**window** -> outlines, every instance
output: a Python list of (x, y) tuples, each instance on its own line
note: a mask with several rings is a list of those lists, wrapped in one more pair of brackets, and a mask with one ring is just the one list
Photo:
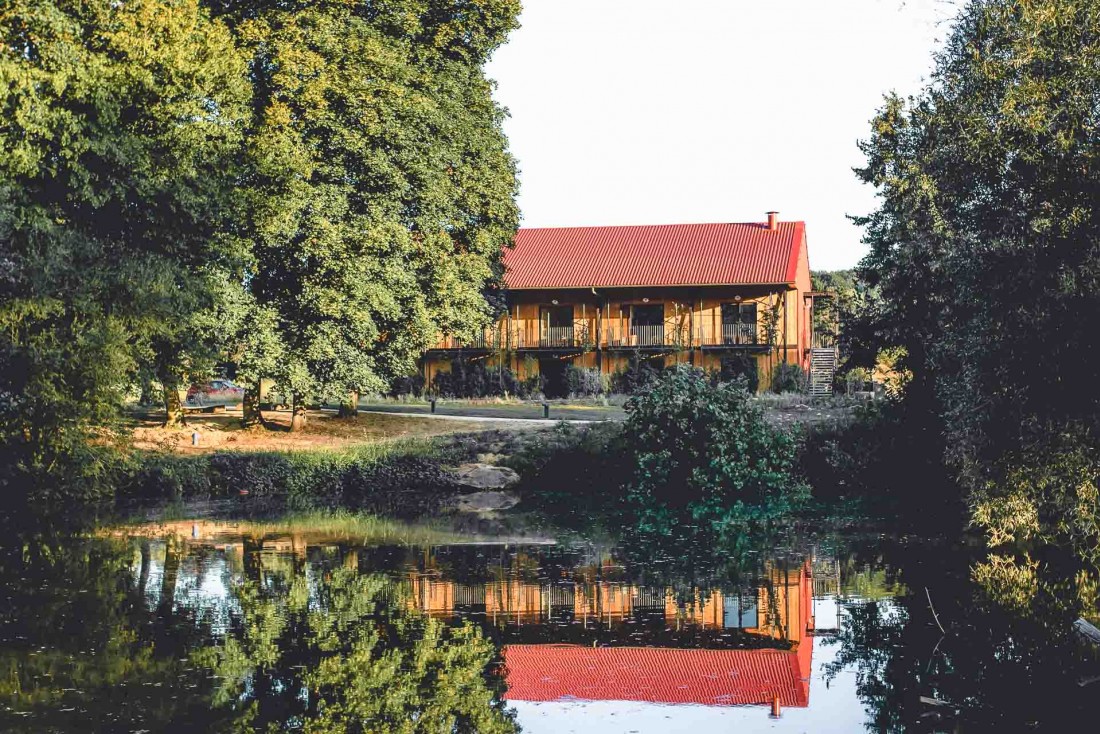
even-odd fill
[(549, 347), (568, 347), (573, 345), (573, 330), (574, 326), (573, 305), (565, 306), (543, 306), (540, 310), (540, 346)]
[(757, 303), (726, 303), (721, 305), (722, 325), (722, 343), (731, 345), (742, 344), (755, 344), (757, 340)]

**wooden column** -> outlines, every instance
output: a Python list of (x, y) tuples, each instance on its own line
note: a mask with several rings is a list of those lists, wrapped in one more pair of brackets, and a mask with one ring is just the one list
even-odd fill
[(787, 299), (788, 292), (785, 288), (782, 295), (783, 329), (783, 360), (784, 364), (788, 364), (788, 348), (789, 344), (788, 331), (788, 320), (787, 316), (788, 306)]
[(595, 332), (596, 368), (598, 372), (602, 374), (602, 318), (601, 309), (597, 301), (596, 305)]

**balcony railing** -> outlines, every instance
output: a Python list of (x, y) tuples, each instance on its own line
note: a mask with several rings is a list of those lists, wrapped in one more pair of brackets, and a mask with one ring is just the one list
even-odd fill
[[(611, 349), (649, 348), (680, 349), (699, 347), (763, 347), (767, 342), (758, 323), (712, 324), (697, 325), (693, 331), (685, 324), (631, 325), (614, 323), (602, 325), (599, 347)], [(597, 347), (593, 323), (578, 320), (573, 326), (555, 326), (537, 325), (524, 328), (514, 326), (510, 329), (500, 326), (487, 329), (470, 339), (461, 339), (451, 336), (441, 338), (434, 348), (440, 350), (510, 351), (535, 348), (548, 349), (589, 349)], [(813, 346), (831, 345), (835, 338), (831, 335), (813, 334)]]
[(759, 331), (757, 323), (753, 322), (748, 323), (726, 324), (721, 324), (721, 345), (754, 345), (759, 343)]
[(659, 347), (676, 348), (687, 348), (692, 346), (691, 332), (686, 325), (673, 324), (621, 326), (614, 324), (604, 329), (604, 342), (602, 346), (609, 348)]
[(518, 349), (523, 347), (522, 331), (518, 329), (508, 329), (501, 327), (487, 329), (468, 339), (462, 339), (452, 336), (441, 337), (434, 348), (440, 350), (482, 350), (497, 351)]
[(567, 348), (576, 346), (575, 340), (577, 329), (573, 326), (543, 326), (540, 331), (539, 340), (539, 347), (544, 348)]

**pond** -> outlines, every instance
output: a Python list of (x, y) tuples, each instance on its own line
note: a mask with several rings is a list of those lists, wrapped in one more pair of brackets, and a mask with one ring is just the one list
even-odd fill
[(156, 731), (599, 732), (769, 731), (774, 732), (1093, 730), (1100, 697), (1100, 655), (1072, 632), (1072, 584), (1061, 587), (1004, 564), (982, 576), (991, 561), (969, 545), (806, 527), (739, 542), (728, 548), (700, 547), (691, 536), (644, 542), (570, 536), (489, 538), (432, 529), (376, 532), (342, 517), (280, 524), (188, 519), (74, 535), (7, 536), (0, 546), (0, 705), (0, 730), (8, 732)]

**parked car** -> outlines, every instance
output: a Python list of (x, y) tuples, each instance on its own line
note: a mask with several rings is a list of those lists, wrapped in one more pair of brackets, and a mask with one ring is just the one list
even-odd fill
[(184, 408), (200, 409), (206, 412), (212, 412), (216, 409), (223, 409), (227, 406), (240, 405), (244, 401), (245, 389), (226, 379), (216, 379), (203, 383), (195, 383), (190, 386), (184, 404)]

